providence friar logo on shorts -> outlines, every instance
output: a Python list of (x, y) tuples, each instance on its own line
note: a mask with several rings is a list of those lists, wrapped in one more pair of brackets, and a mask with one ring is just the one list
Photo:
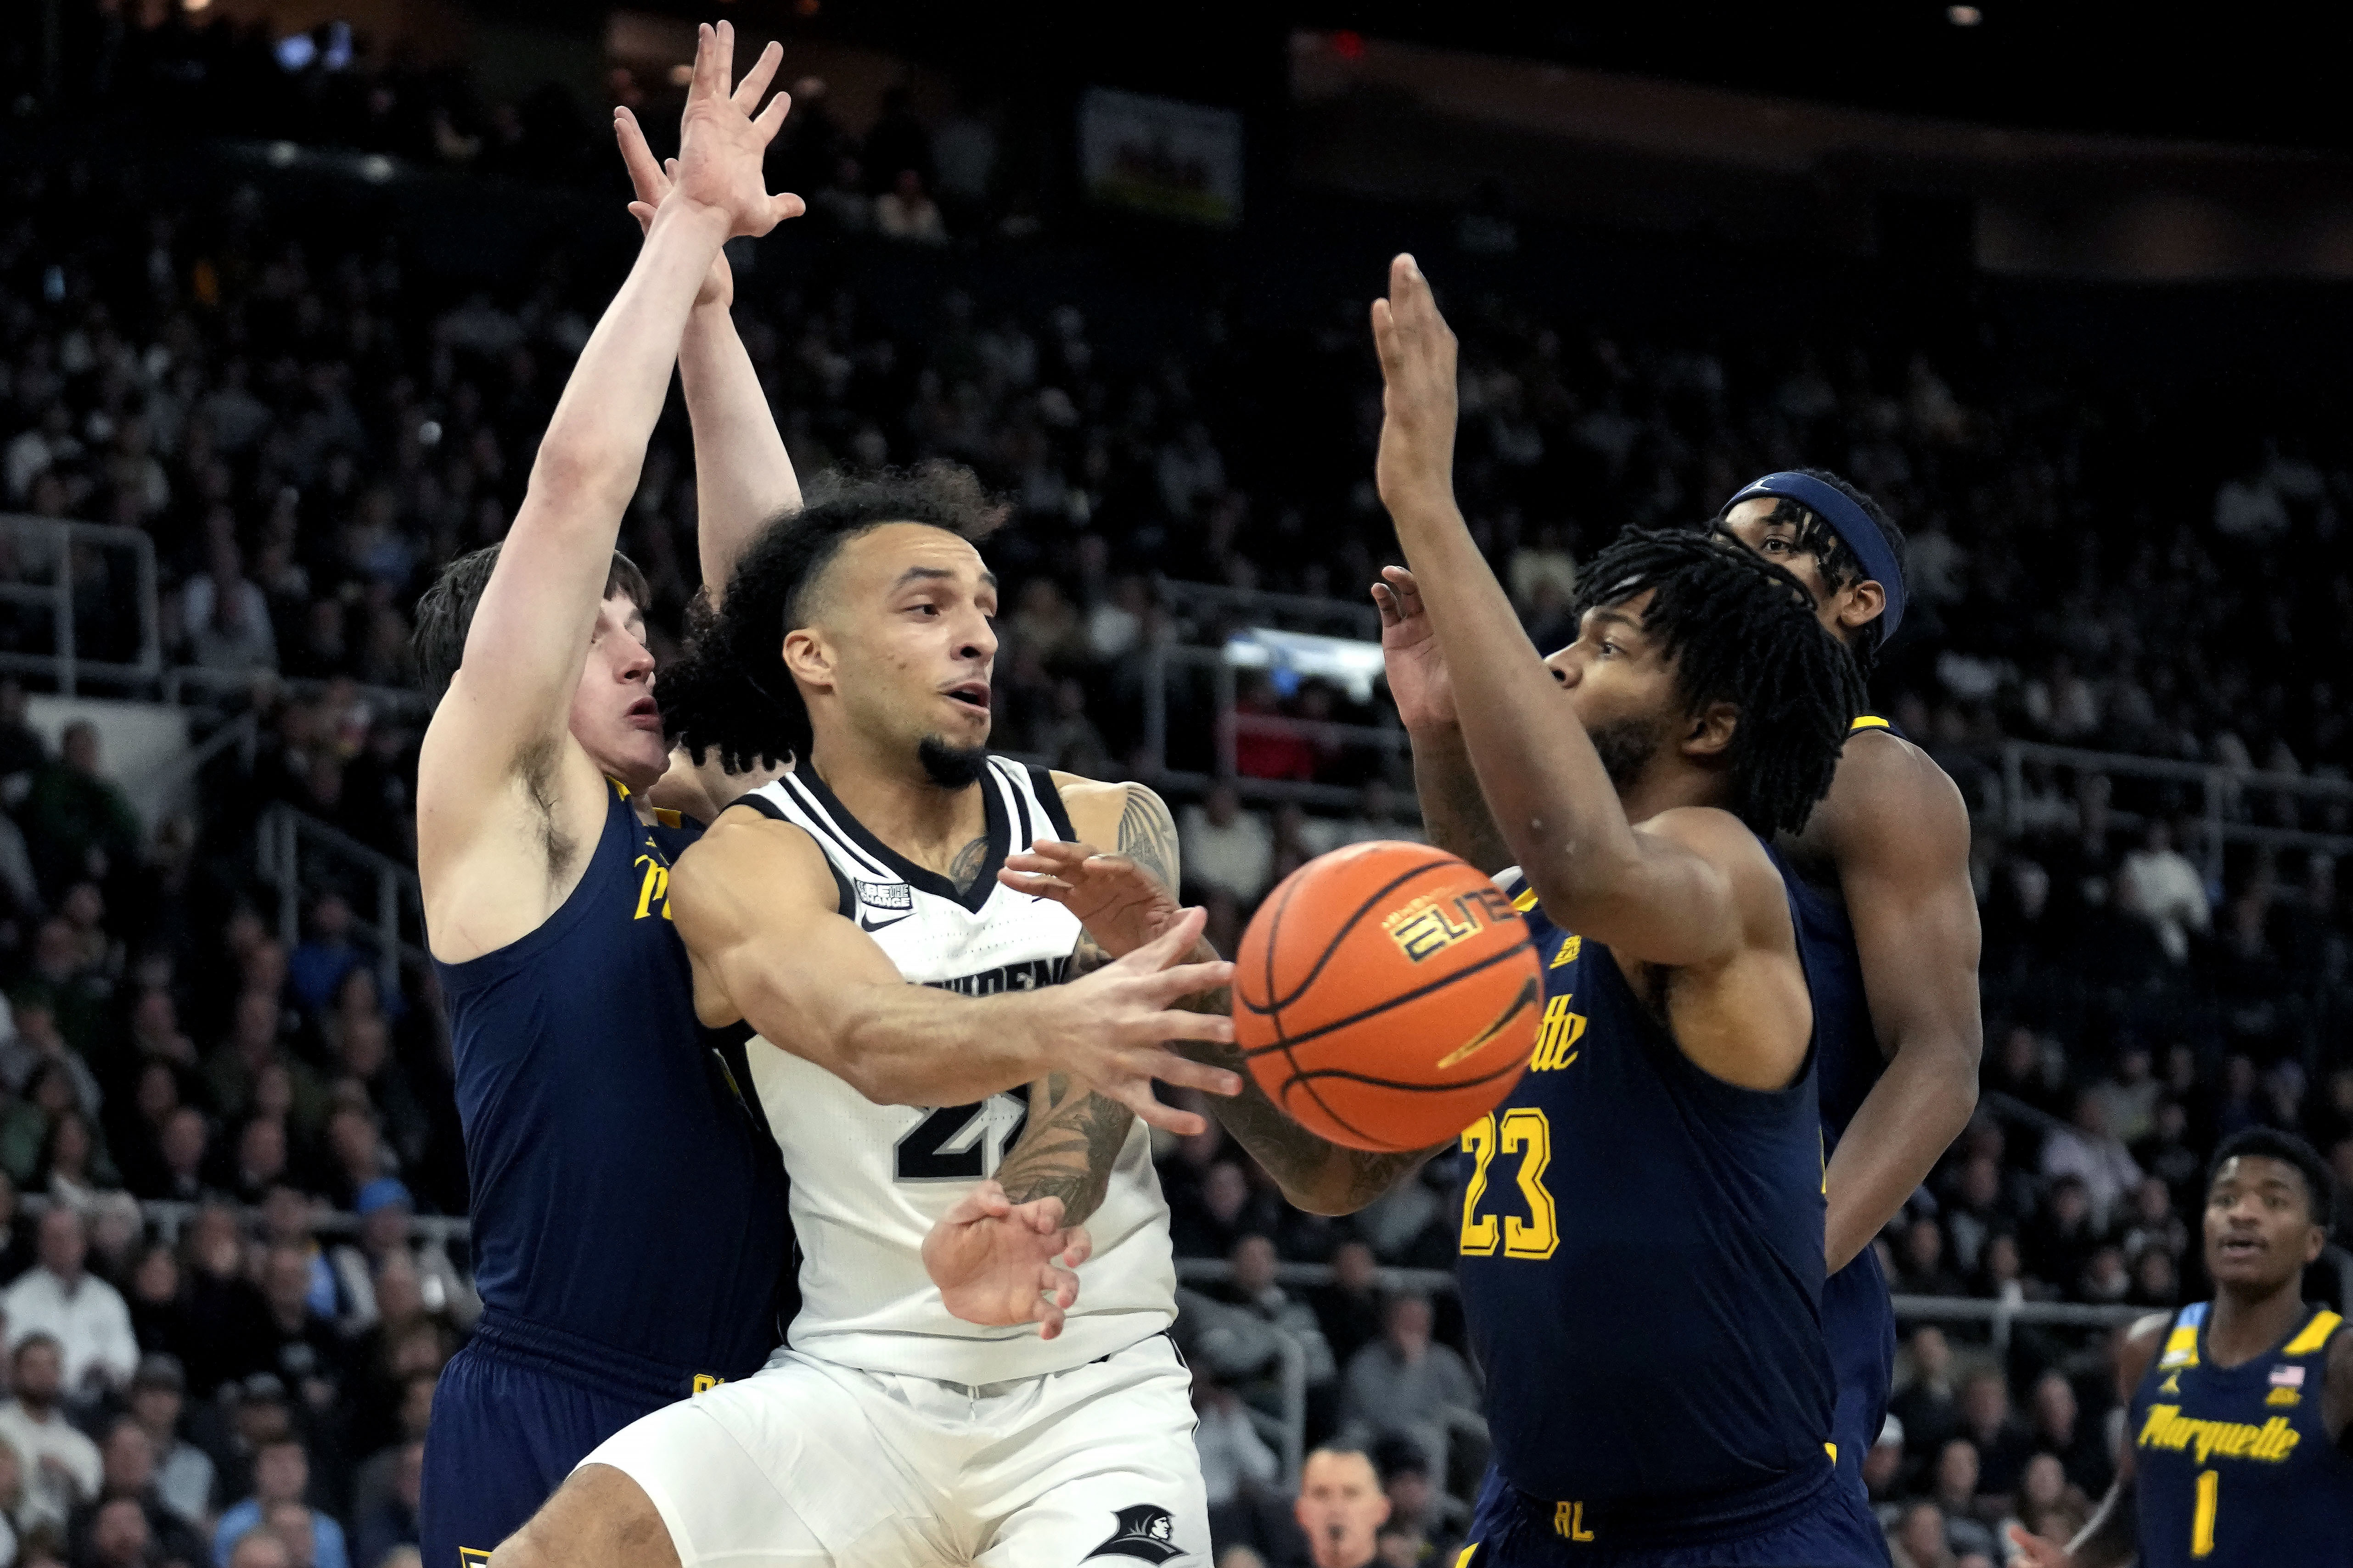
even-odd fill
[(1147, 1503), (1116, 1510), (1117, 1528), (1113, 1535), (1082, 1561), (1111, 1556), (1126, 1556), (1158, 1565), (1182, 1554), (1183, 1550), (1173, 1542), (1173, 1517), (1167, 1510)]

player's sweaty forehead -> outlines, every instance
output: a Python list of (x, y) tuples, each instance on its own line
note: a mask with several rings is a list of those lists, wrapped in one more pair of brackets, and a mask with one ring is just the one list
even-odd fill
[(925, 523), (888, 521), (847, 540), (818, 574), (801, 618), (807, 622), (839, 614), (870, 615), (887, 609), (896, 596), (925, 586), (979, 600), (994, 613), (997, 582), (972, 543), (945, 530)]
[(2246, 1191), (2268, 1196), (2283, 1196), (2309, 1205), (2309, 1196), (2302, 1172), (2285, 1162), (2257, 1154), (2242, 1154), (2227, 1161), (2216, 1173), (2209, 1195), (2209, 1204), (2229, 1204)]

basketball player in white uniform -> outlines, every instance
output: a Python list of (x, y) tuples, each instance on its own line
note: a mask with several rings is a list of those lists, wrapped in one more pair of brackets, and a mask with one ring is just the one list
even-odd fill
[(791, 1171), (804, 1309), (766, 1370), (649, 1415), (607, 1442), (494, 1560), (501, 1568), (682, 1564), (978, 1565), (1208, 1562), (1187, 1374), (1166, 1335), (1176, 1310), (1166, 1216), (1139, 1119), (1187, 1131), (1201, 1122), (1154, 1099), (1151, 1079), (1232, 1094), (1240, 1079), (1169, 1051), (1230, 1042), (1224, 1016), (1171, 1009), (1227, 982), (1224, 963), (1172, 964), (1197, 947), (1198, 911), (1115, 963), (1087, 940), (1069, 910), (998, 882), (1002, 863), (1038, 839), (1113, 844), (1176, 883), (1167, 808), (1147, 791), (1028, 770), (986, 753), (996, 585), (973, 544), (995, 521), (967, 476), (938, 472), (824, 489), (749, 546), (722, 604), (664, 682), (677, 738), (739, 770), (792, 752), (798, 768), (735, 803), (674, 868), (669, 903), (694, 962), (698, 1010), (706, 1025), (750, 1024), (754, 1088)]

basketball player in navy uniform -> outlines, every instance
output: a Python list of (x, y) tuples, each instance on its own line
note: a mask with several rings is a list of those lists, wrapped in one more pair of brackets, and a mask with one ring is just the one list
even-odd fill
[(2303, 1273), (2325, 1247), (2336, 1202), (2329, 1170), (2309, 1145), (2288, 1134), (2256, 1128), (2225, 1140), (2211, 1168), (2202, 1231), (2204, 1261), (2217, 1290), (2214, 1300), (2143, 1320), (2126, 1336), (2117, 1368), (2126, 1415), (2116, 1482), (2094, 1520), (2066, 1546), (2012, 1530), (2018, 1562), (2043, 1568), (2347, 1568), (2353, 1563), (2353, 1335), (2339, 1313), (2303, 1300)]
[[(764, 190), (760, 160), (787, 100), (751, 116), (779, 58), (773, 48), (730, 95), (731, 32), (703, 28), (674, 196), (653, 223), (630, 276), (584, 349), (538, 452), (526, 498), (502, 545), (454, 563), (419, 608), (419, 660), (439, 700), (419, 758), (418, 838), (428, 941), (448, 1004), (469, 1167), (480, 1325), (436, 1389), (420, 1523), (425, 1561), (438, 1568), (480, 1560), (531, 1513), (586, 1452), (629, 1421), (711, 1381), (755, 1372), (776, 1339), (776, 1295), (788, 1254), (782, 1175), (773, 1141), (739, 1101), (694, 1018), (691, 972), (668, 908), (667, 878), (691, 833), (646, 802), (670, 763), (644, 636), (644, 581), (614, 546), (683, 338), (691, 400), (737, 397), (751, 369), (726, 321), (721, 247), (731, 236), (763, 234), (800, 205)], [(754, 479), (763, 515), (797, 500), (787, 463)], [(721, 507), (703, 519), (705, 557), (732, 549)]]
[[(1815, 1000), (1822, 1121), (1829, 1149), (1823, 1325), (1839, 1388), (1833, 1440), (1841, 1470), (1862, 1489), (1861, 1463), (1885, 1421), (1897, 1336), (1887, 1280), (1871, 1240), (1894, 1218), (1968, 1122), (1976, 1103), (1982, 1038), (1977, 972), (1981, 935), (1970, 872), (1967, 804), (1949, 777), (1882, 715), (1858, 716), (1830, 791), (1799, 831), (1778, 841), (1793, 872), (1792, 899)], [(1796, 576), (1814, 596), (1819, 619), (1852, 652), (1865, 676), (1903, 620), (1906, 597), (1900, 532), (1874, 501), (1832, 474), (1803, 469), (1766, 475), (1734, 494), (1716, 525)]]
[(1198, 944), (1203, 914), (1187, 911), (1156, 941), (1113, 962), (1091, 946), (1071, 910), (999, 882), (1006, 858), (1036, 840), (1093, 839), (1175, 869), (1167, 809), (1147, 791), (1020, 766), (987, 752), (997, 587), (977, 548), (998, 517), (967, 473), (934, 469), (813, 486), (806, 507), (762, 531), (664, 685), (668, 719), (683, 746), (740, 770), (790, 752), (796, 769), (740, 797), (672, 869), (669, 895), (705, 1025), (750, 1024), (746, 1084), (784, 1152), (803, 1268), (789, 1342), (758, 1373), (651, 1414), (604, 1443), (495, 1559), (501, 1568), (782, 1563), (881, 1568), (940, 1561), (1009, 1568), (1110, 1555), (1206, 1563), (1208, 1542), (1187, 1373), (1166, 1335), (1176, 1310), (1167, 1220), (1142, 1121), (1187, 1131), (1202, 1121), (1155, 1099), (1152, 1080), (1230, 1094), (1236, 1075), (1184, 1060), (1168, 1042), (1229, 1043), (1230, 1019), (1169, 1005), (1226, 984), (1226, 964), (1172, 964)]
[[(1839, 1387), (1832, 1441), (1841, 1470), (1860, 1491), (1860, 1464), (1885, 1418), (1897, 1338), (1888, 1286), (1871, 1238), (1895, 1215), (1967, 1122), (1976, 1102), (1981, 1036), (1977, 980), (1979, 925), (1969, 874), (1967, 806), (1950, 778), (1882, 715), (1857, 717), (1830, 792), (1799, 832), (1779, 837), (1816, 1011), (1818, 1079), (1829, 1159), (1824, 1328)], [(1819, 620), (1847, 646), (1867, 675), (1877, 650), (1901, 622), (1906, 600), (1898, 532), (1876, 504), (1833, 475), (1807, 469), (1767, 475), (1735, 494), (1715, 526), (1796, 576), (1813, 595)], [(1513, 856), (1493, 825), (1464, 747), (1449, 682), (1411, 571), (1392, 567), (1377, 591), (1392, 692), (1412, 741), (1417, 784), (1432, 842), (1492, 872)]]

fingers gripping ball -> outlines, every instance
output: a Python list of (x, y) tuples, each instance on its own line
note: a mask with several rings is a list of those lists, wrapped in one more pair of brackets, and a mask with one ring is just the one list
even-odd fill
[(1232, 994), (1236, 1038), (1259, 1087), (1298, 1123), (1333, 1142), (1379, 1152), (1422, 1149), (1451, 1139), (1508, 1095), (1529, 1061), (1542, 1010), (1542, 980), (1535, 947), (1509, 899), (1469, 864), (1440, 850), (1402, 842), (1370, 842), (1335, 851), (1302, 867), (1275, 889), (1252, 920), (1236, 958)]

